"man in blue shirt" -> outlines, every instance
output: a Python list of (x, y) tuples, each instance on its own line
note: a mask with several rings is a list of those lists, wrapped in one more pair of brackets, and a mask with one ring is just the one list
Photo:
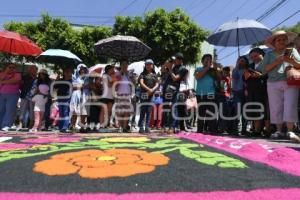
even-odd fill
[[(214, 71), (212, 63), (212, 55), (210, 54), (204, 54), (201, 60), (203, 67), (200, 67), (196, 68), (194, 75), (196, 79), (197, 83), (196, 91), (196, 95), (198, 106), (198, 113), (197, 132), (206, 132), (205, 127), (207, 127), (209, 132), (214, 133), (216, 132), (217, 106), (215, 103), (215, 78), (213, 75), (213, 71)], [(211, 112), (208, 116), (207, 111)], [(208, 119), (205, 118), (210, 118)]]
[[(248, 134), (247, 129), (247, 123), (244, 117), (243, 116), (243, 107), (245, 103), (245, 98), (244, 81), (243, 77), (245, 70), (249, 68), (249, 62), (247, 58), (248, 57), (242, 56), (238, 58), (236, 66), (232, 73), (232, 86), (233, 102), (235, 106), (235, 111), (234, 116), (237, 116), (237, 120), (235, 120), (235, 123), (233, 128), (233, 132), (237, 135), (240, 131), (238, 127), (241, 116), (242, 122), (242, 128), (241, 133), (242, 135), (246, 135)], [(240, 111), (239, 113), (237, 112)]]

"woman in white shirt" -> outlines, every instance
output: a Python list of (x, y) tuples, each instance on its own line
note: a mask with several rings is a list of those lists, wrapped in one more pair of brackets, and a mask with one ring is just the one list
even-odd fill
[(41, 130), (41, 127), (44, 116), (45, 108), (45, 106), (48, 100), (49, 88), (49, 86), (45, 84), (40, 84), (38, 87), (37, 94), (33, 96), (32, 101), (33, 103), (34, 101), (34, 125), (30, 132), (36, 132)]
[(102, 103), (101, 108), (101, 110), (99, 116), (99, 123), (101, 124), (98, 124), (97, 129), (107, 127), (109, 124), (112, 111), (112, 107), (114, 102), (113, 91), (112, 86), (113, 88), (113, 84), (116, 82), (115, 71), (115, 67), (112, 65), (107, 65), (104, 70), (104, 73), (102, 77), (103, 91), (102, 96), (101, 94), (100, 102)]

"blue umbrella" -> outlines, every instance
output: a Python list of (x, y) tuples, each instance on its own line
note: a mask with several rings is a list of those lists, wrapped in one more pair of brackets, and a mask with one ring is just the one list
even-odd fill
[(211, 35), (207, 38), (207, 41), (211, 44), (218, 46), (231, 47), (238, 47), (238, 52), (239, 50), (239, 46), (251, 45), (253, 44), (264, 40), (272, 34), (271, 30), (262, 24), (254, 20), (242, 19), (236, 19), (238, 20), (228, 22), (223, 24)]
[(59, 64), (64, 65), (73, 65), (71, 66), (77, 65), (82, 62), (82, 60), (74, 54), (69, 51), (65, 50), (57, 49), (48, 49), (37, 57), (38, 60), (44, 62)]

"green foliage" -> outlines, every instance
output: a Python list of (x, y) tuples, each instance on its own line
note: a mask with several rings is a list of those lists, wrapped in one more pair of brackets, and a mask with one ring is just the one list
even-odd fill
[[(79, 49), (82, 49), (82, 51), (77, 53), (76, 55), (77, 55), (84, 60), (86, 64), (90, 66), (99, 63), (107, 62), (107, 60), (102, 58), (99, 58), (99, 56), (97, 56), (95, 51), (94, 44), (98, 41), (105, 38), (112, 36), (112, 29), (109, 27), (102, 26), (93, 28), (89, 27), (83, 28), (83, 30), (79, 32), (78, 31), (78, 36), (77, 41), (73, 41), (75, 43), (78, 41), (81, 41), (77, 44), (80, 44)], [(74, 52), (76, 51), (74, 48)]]
[(43, 50), (52, 49), (62, 49), (71, 51), (82, 59), (85, 64), (89, 65), (93, 65), (96, 63), (103, 61), (98, 58), (95, 53), (94, 48), (94, 43), (101, 39), (109, 37), (112, 35), (112, 31), (110, 27), (106, 27), (84, 28), (80, 31), (73, 29), (71, 25), (67, 21), (60, 18), (53, 18), (46, 14), (42, 14), (41, 20), (35, 23), (31, 22), (22, 23), (18, 22), (10, 22), (5, 24), (4, 27), (7, 30), (17, 32), (21, 34), (26, 36), (38, 44)]
[(143, 20), (141, 17), (126, 17), (118, 16), (114, 25), (113, 34), (130, 35), (137, 37), (150, 47), (152, 48), (149, 57), (153, 58), (157, 64), (161, 64), (168, 58), (179, 51), (184, 54), (186, 63), (195, 63), (199, 60), (200, 54), (200, 46), (202, 42), (209, 33), (205, 31), (192, 21), (190, 19), (182, 10), (176, 9), (169, 13), (162, 9), (158, 9), (153, 12), (147, 12)]
[(283, 27), (279, 29), (284, 29), (284, 30), (296, 33), (300, 34), (300, 23), (299, 21), (296, 25), (289, 27)]
[(149, 57), (153, 58), (157, 64), (162, 64), (168, 58), (178, 51), (182, 52), (185, 56), (185, 63), (195, 63), (199, 60), (200, 54), (200, 43), (204, 40), (208, 33), (193, 22), (190, 19), (182, 10), (176, 9), (169, 13), (162, 9), (157, 9), (156, 11), (147, 13), (144, 17), (131, 17), (117, 16), (113, 29), (107, 26), (91, 27), (86, 27), (80, 30), (75, 30), (67, 21), (60, 18), (53, 18), (47, 14), (42, 14), (41, 20), (34, 22), (28, 22), (24, 23), (16, 22), (8, 22), (3, 27), (7, 30), (17, 32), (26, 36), (35, 42), (44, 50), (53, 48), (69, 50), (82, 59), (84, 63), (90, 66), (100, 62), (107, 62), (107, 60), (97, 57), (95, 53), (94, 44), (100, 40), (118, 34), (135, 36), (140, 39), (146, 44), (152, 48)]
[(27, 149), (0, 151), (0, 163), (5, 162), (10, 160), (19, 159), (38, 156), (45, 155), (65, 151), (87, 149), (99, 149), (103, 150), (112, 149), (124, 148), (137, 149), (142, 149), (150, 151), (150, 152), (166, 154), (170, 152), (178, 151), (181, 155), (187, 158), (195, 161), (202, 164), (216, 166), (222, 168), (247, 168), (247, 165), (240, 161), (236, 159), (219, 153), (211, 152), (203, 150), (199, 151), (198, 149), (202, 149), (204, 145), (193, 143), (186, 143), (179, 139), (173, 138), (168, 138), (152, 140), (140, 140), (141, 138), (136, 137), (116, 139), (115, 137), (109, 138), (97, 139), (82, 139), (81, 141), (64, 143), (52, 143), (40, 145), (36, 145)]

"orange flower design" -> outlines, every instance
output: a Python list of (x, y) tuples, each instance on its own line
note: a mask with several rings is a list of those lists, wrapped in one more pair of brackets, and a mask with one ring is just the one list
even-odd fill
[(163, 165), (167, 165), (169, 161), (169, 158), (161, 154), (157, 153), (149, 153), (145, 151), (128, 149), (112, 149), (110, 150), (85, 150), (77, 152), (64, 153), (55, 155), (50, 158), (51, 159), (41, 161), (36, 163), (33, 170), (35, 172), (41, 173), (52, 176), (56, 176), (68, 175), (78, 173), (81, 177), (85, 178), (96, 179), (116, 177), (124, 177), (131, 176), (137, 174), (148, 173), (154, 171), (157, 166)]

